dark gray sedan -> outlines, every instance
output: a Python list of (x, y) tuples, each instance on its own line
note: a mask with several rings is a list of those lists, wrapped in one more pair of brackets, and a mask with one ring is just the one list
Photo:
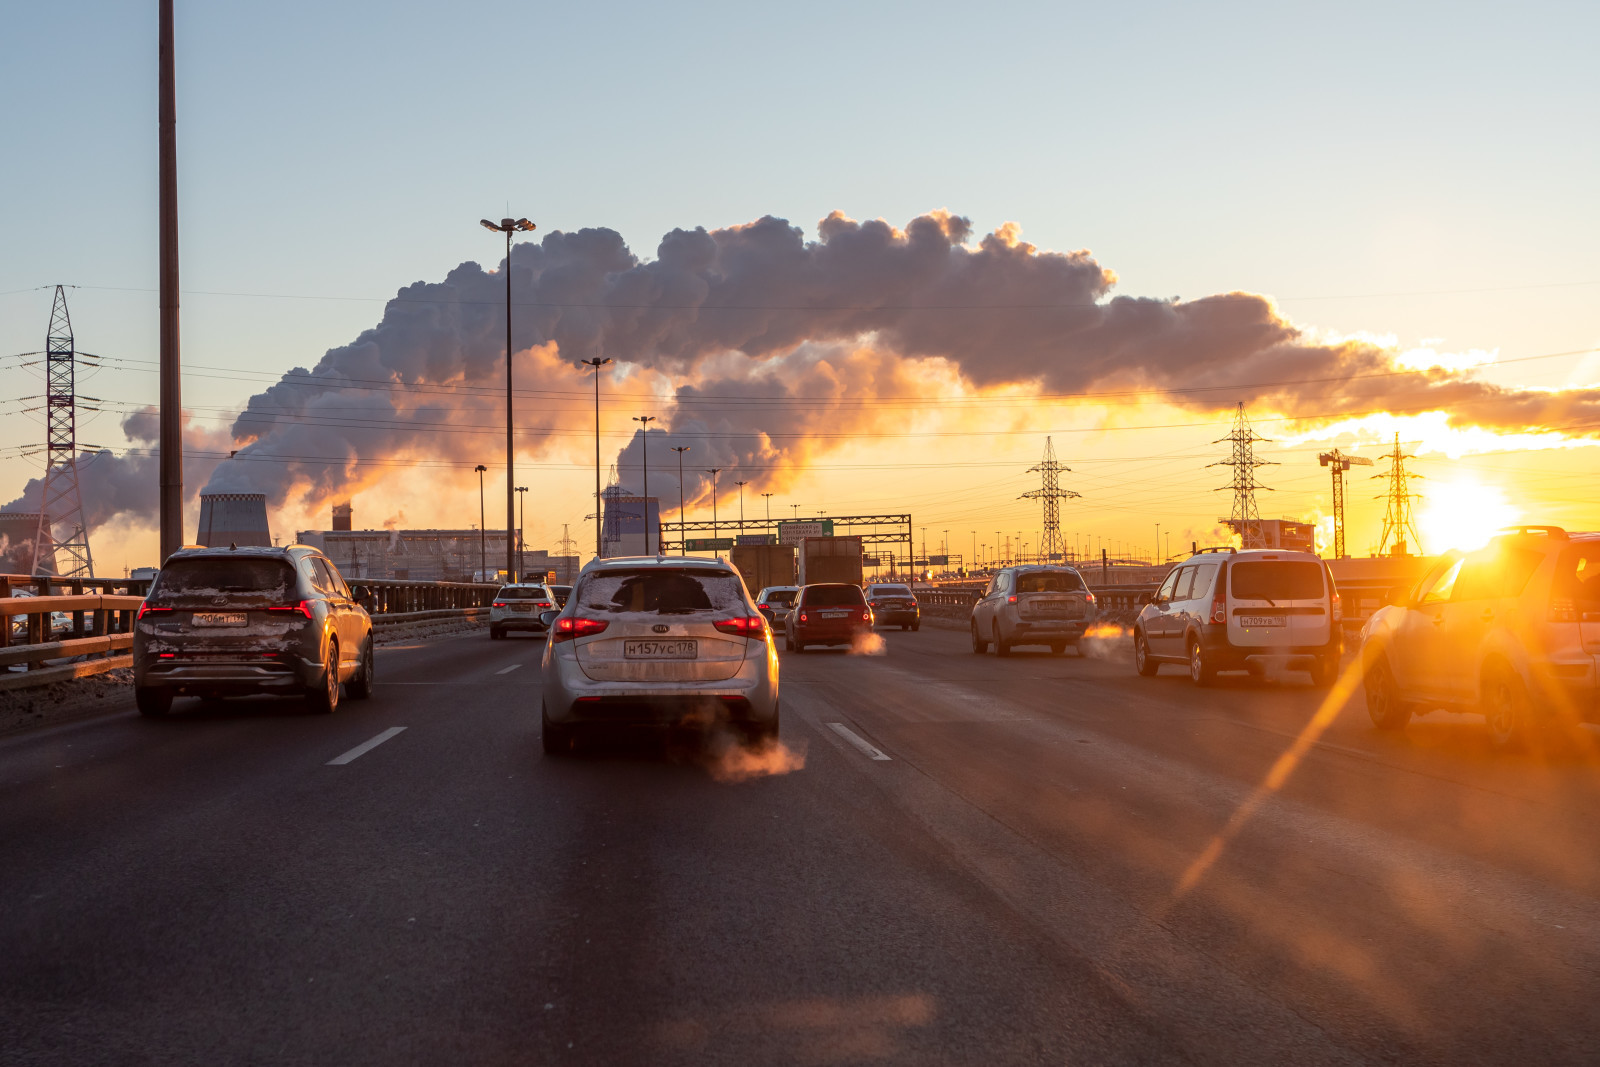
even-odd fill
[(173, 553), (161, 569), (136, 619), (133, 648), (136, 704), (144, 716), (165, 716), (175, 695), (189, 694), (212, 698), (258, 693), (303, 694), (311, 711), (330, 714), (338, 705), (341, 687), (356, 700), (370, 696), (375, 676), (370, 615), (355, 599), (331, 562), (312, 546), (188, 549)]

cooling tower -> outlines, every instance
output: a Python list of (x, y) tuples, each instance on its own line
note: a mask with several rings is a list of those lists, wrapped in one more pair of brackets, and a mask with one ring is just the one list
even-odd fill
[(347, 502), (340, 504), (335, 504), (332, 509), (332, 523), (331, 530), (336, 531), (352, 531), (353, 510), (351, 502)]
[(196, 543), (210, 547), (226, 547), (231, 544), (239, 546), (272, 546), (272, 541), (268, 525), (265, 493), (201, 493), (201, 508)]
[[(31, 574), (35, 572), (34, 561), (34, 540), (37, 534), (40, 517), (38, 513), (15, 512), (0, 512), (0, 573), (15, 574)], [(53, 544), (47, 527), (44, 565), (41, 573), (56, 574), (56, 564)]]

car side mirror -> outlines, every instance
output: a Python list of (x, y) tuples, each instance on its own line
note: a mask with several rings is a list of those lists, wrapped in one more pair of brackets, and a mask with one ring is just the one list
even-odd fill
[(555, 621), (559, 616), (561, 612), (554, 610), (547, 610), (540, 613), (540, 623), (548, 629), (553, 627)]

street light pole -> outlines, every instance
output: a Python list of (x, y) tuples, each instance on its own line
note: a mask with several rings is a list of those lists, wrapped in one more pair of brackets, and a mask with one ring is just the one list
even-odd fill
[(773, 494), (772, 492), (769, 492), (761, 494), (766, 500), (766, 522), (769, 528), (771, 524), (770, 505), (770, 499)]
[(736, 484), (739, 488), (740, 520), (739, 532), (742, 536), (744, 529), (743, 489), (743, 488), (749, 481), (737, 481)]
[(486, 465), (480, 464), (473, 469), (480, 475), (480, 566), (479, 581), (486, 581), (487, 570), (486, 559), (486, 528), (484, 524), (485, 514), (484, 489), (484, 474), (487, 470)]
[(519, 505), (517, 527), (517, 575), (519, 580), (525, 579), (524, 539), (525, 499), (527, 487), (517, 486), (514, 491), (518, 494), (518, 501)]
[(594, 357), (580, 362), (594, 369), (595, 375), (595, 486), (597, 537), (596, 559), (603, 555), (603, 510), (601, 494), (599, 396), (599, 369), (613, 361), (609, 358)]
[[(713, 483), (713, 540), (715, 540), (718, 532), (717, 525), (717, 476), (723, 468), (713, 468), (711, 469), (706, 469), (705, 473), (712, 475)], [(714, 549), (715, 552), (719, 551)]]
[(689, 450), (691, 446), (672, 446), (672, 450), (678, 454), (678, 460), (680, 491), (680, 555), (686, 555), (685, 515), (683, 471), (683, 453)]
[[(655, 416), (637, 416), (632, 419), (641, 423), (641, 448), (643, 459), (643, 501), (645, 536), (645, 555), (656, 554), (651, 552), (651, 543), (648, 503), (649, 499), (648, 490), (648, 423), (656, 420)], [(656, 537), (656, 549), (659, 550), (659, 530)]]
[(511, 537), (514, 515), (514, 464), (512, 322), (511, 269), (511, 239), (513, 232), (531, 232), (536, 228), (535, 224), (524, 218), (515, 219), (503, 218), (498, 226), (485, 218), (479, 223), (489, 230), (505, 234), (506, 250), (505, 267), (506, 313), (506, 517), (507, 543), (506, 566), (509, 580), (515, 583), (520, 575), (520, 559), (514, 560), (519, 564), (515, 568)]
[(164, 565), (166, 558), (183, 546), (183, 441), (181, 403), (178, 222), (174, 30), (173, 0), (160, 0), (158, 10), (158, 159), (159, 261), (159, 563)]

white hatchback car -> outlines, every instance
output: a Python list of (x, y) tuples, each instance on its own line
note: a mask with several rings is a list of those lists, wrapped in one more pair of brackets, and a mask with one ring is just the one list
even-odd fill
[(501, 639), (511, 630), (524, 630), (542, 633), (548, 628), (542, 618), (543, 613), (557, 607), (555, 596), (545, 585), (537, 583), (519, 583), (502, 586), (491, 603), (490, 620), (490, 639)]
[(652, 556), (599, 559), (585, 566), (563, 611), (545, 613), (552, 630), (543, 659), (541, 726), (545, 752), (568, 752), (580, 730), (622, 727), (707, 727), (726, 723), (754, 743), (776, 739), (779, 727), (779, 660), (769, 626), (754, 606), (738, 571), (722, 560), (706, 557)]
[(1140, 675), (1153, 676), (1164, 661), (1186, 665), (1195, 684), (1209, 686), (1218, 671), (1251, 669), (1270, 660), (1310, 671), (1314, 684), (1329, 685), (1338, 674), (1341, 652), (1341, 603), (1331, 573), (1318, 555), (1291, 551), (1229, 551), (1200, 553), (1174, 568), (1140, 613), (1134, 624), (1135, 665)]

